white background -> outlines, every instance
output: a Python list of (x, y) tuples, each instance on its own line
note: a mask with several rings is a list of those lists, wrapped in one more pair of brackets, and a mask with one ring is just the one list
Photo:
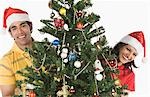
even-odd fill
[[(101, 25), (105, 27), (106, 33), (105, 33), (110, 46), (114, 46), (124, 35), (126, 35), (131, 32), (140, 30), (144, 32), (146, 40), (146, 50), (147, 58), (148, 60), (146, 64), (142, 64), (140, 60), (140, 57), (137, 57), (136, 62), (139, 67), (138, 69), (134, 69), (136, 76), (136, 90), (135, 92), (130, 94), (130, 97), (150, 97), (150, 83), (149, 85), (150, 80), (150, 76), (147, 74), (150, 74), (150, 53), (150, 47), (150, 37), (149, 32), (150, 34), (150, 2), (149, 2), (145, 0), (91, 0), (93, 4), (93, 7), (88, 10), (91, 12), (93, 12), (101, 16), (101, 20), (97, 23), (97, 27)], [(3, 13), (4, 9), (10, 6), (13, 7), (20, 8), (27, 11), (29, 14), (34, 26), (33, 33), (32, 33), (34, 38), (38, 40), (39, 39), (41, 39), (42, 35), (41, 36), (37, 30), (37, 29), (41, 28), (43, 24), (38, 20), (43, 19), (49, 19), (51, 10), (49, 9), (48, 4), (49, 0), (0, 0), (0, 29), (2, 26), (3, 18)], [(9, 50), (12, 45), (13, 40), (8, 33), (4, 33), (0, 31), (0, 57)]]

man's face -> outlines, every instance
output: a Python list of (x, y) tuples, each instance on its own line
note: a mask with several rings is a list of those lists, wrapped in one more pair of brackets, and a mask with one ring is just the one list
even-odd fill
[(31, 38), (31, 32), (30, 27), (28, 23), (24, 21), (17, 21), (13, 23), (12, 23), (9, 29), (11, 35), (14, 39), (16, 43), (16, 44), (20, 45), (24, 46), (22, 45), (26, 45), (30, 44), (32, 39)]

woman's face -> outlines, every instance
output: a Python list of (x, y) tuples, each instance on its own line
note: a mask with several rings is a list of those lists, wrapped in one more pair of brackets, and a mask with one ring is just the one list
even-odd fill
[(119, 59), (122, 64), (123, 64), (133, 61), (137, 55), (137, 52), (135, 48), (129, 45), (124, 45), (126, 46), (121, 47), (119, 51)]

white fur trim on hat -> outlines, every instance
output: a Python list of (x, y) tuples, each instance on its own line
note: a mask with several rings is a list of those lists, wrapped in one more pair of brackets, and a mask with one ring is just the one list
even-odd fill
[(16, 21), (30, 21), (28, 14), (22, 13), (24, 14), (18, 13), (19, 14), (16, 13), (11, 15), (7, 18), (6, 22), (7, 26), (8, 29), (12, 23)]
[(0, 35), (2, 35), (6, 34), (6, 28), (2, 27), (4, 28), (0, 27), (0, 33), (1, 31)]
[(143, 47), (141, 43), (135, 38), (129, 35), (126, 36), (119, 41), (130, 45), (134, 47), (137, 51), (139, 54), (142, 50), (143, 52)]

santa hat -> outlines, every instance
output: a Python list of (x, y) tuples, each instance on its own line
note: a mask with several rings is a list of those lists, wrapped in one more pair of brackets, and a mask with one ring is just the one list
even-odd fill
[(29, 17), (27, 12), (16, 8), (8, 7), (10, 8), (5, 9), (3, 19), (3, 28), (4, 30), (9, 29), (10, 26), (13, 22), (18, 21), (30, 21)]
[(120, 42), (122, 42), (130, 45), (134, 47), (137, 51), (139, 53), (143, 51), (144, 52), (143, 56), (144, 55), (143, 61), (145, 61), (146, 54), (146, 50), (145, 41), (144, 35), (142, 31), (135, 31), (137, 32), (133, 32), (126, 36), (122, 38)]

